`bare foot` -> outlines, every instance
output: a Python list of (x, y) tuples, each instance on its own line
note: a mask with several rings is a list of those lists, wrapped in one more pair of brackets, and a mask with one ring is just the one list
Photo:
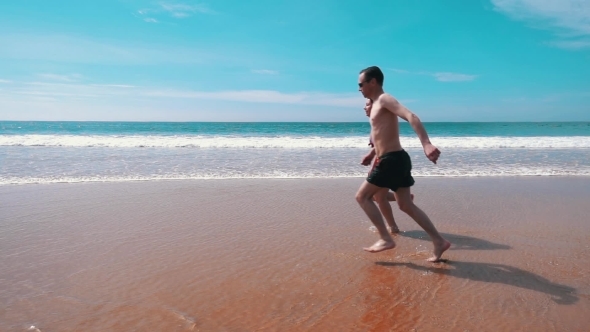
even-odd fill
[(400, 233), (400, 231), (398, 227), (396, 226), (392, 227), (390, 227), (390, 233), (392, 234), (396, 234)]
[(370, 247), (366, 248), (362, 248), (366, 251), (373, 253), (395, 248), (396, 244), (392, 241), (387, 241), (380, 239), (382, 240), (379, 240), (374, 244)]
[(450, 242), (445, 240), (441, 245), (435, 245), (434, 252), (434, 256), (428, 259), (427, 260), (427, 261), (432, 262), (438, 262), (442, 261), (441, 257), (444, 252), (450, 248), (451, 244)]

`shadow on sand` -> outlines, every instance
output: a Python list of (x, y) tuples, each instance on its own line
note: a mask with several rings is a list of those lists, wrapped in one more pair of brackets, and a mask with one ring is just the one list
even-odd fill
[[(444, 233), (440, 233), (443, 237), (452, 243), (452, 247), (448, 250), (507, 250), (512, 248), (507, 245), (499, 244), (495, 243), (485, 240), (467, 236)], [(418, 230), (412, 230), (399, 233), (399, 237), (400, 236), (423, 240), (427, 241), (431, 241), (430, 238), (426, 232)]]
[(552, 300), (559, 304), (571, 304), (576, 303), (579, 299), (576, 295), (576, 289), (571, 287), (554, 283), (536, 274), (517, 268), (501, 264), (480, 263), (475, 262), (447, 261), (446, 265), (453, 267), (452, 269), (441, 267), (429, 267), (408, 263), (386, 262), (376, 262), (375, 264), (388, 267), (393, 267), (404, 266), (419, 271), (428, 272), (476, 281), (480, 281), (494, 283), (499, 283), (545, 293), (552, 296)]

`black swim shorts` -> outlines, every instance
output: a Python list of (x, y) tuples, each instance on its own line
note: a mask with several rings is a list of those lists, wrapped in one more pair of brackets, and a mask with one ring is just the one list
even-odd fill
[(401, 187), (409, 187), (413, 186), (415, 182), (411, 174), (412, 165), (411, 162), (410, 157), (404, 149), (399, 151), (389, 152), (377, 158), (374, 168), (367, 177), (367, 182), (382, 188), (388, 188), (394, 191)]

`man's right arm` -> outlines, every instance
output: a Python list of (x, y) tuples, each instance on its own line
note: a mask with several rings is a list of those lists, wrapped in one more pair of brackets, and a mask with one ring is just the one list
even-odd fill
[(364, 156), (361, 162), (362, 165), (366, 166), (370, 165), (371, 162), (375, 156), (375, 150), (373, 147), (368, 154)]

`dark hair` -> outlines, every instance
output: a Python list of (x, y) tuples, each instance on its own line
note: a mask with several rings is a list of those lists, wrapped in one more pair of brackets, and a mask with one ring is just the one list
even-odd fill
[(384, 77), (383, 73), (379, 67), (375, 66), (371, 66), (371, 67), (366, 68), (361, 71), (360, 74), (364, 73), (365, 77), (365, 81), (368, 82), (374, 78), (379, 85), (381, 86), (383, 85)]

